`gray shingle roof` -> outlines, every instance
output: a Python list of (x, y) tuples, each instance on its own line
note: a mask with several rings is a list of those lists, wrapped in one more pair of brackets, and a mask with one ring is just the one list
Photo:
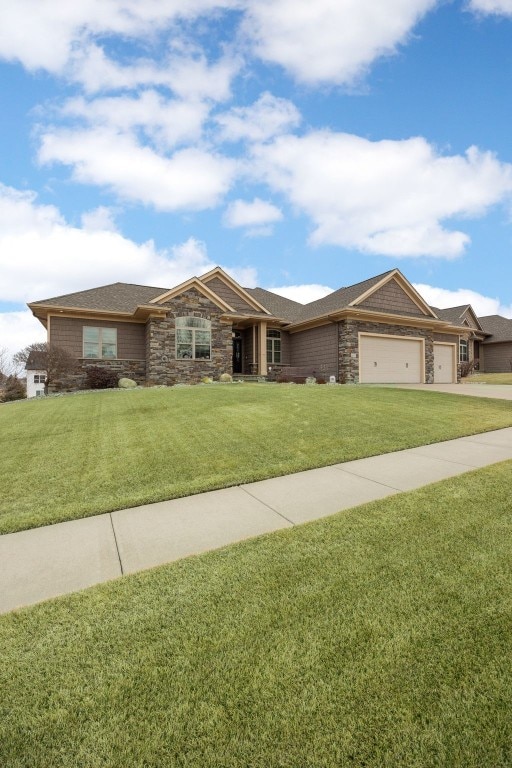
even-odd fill
[(440, 319), (445, 320), (454, 324), (458, 324), (463, 314), (470, 305), (461, 305), (461, 306), (446, 308), (443, 309), (432, 306), (431, 309), (437, 314)]
[(487, 339), (483, 343), (490, 343), (504, 341), (512, 341), (512, 320), (499, 315), (491, 315), (478, 318), (483, 330), (487, 333), (492, 335)]
[(45, 352), (41, 351), (35, 351), (33, 350), (29, 353), (25, 367), (26, 370), (46, 370), (46, 361), (47, 357)]
[(79, 292), (54, 297), (40, 301), (32, 302), (31, 306), (46, 305), (53, 305), (63, 307), (87, 309), (102, 311), (121, 312), (133, 313), (138, 305), (146, 304), (152, 299), (164, 293), (168, 288), (162, 288), (129, 284), (119, 282)]
[(300, 317), (301, 314), (304, 309), (304, 305), (262, 288), (257, 287), (255, 288), (243, 288), (262, 305), (271, 312), (273, 316), (287, 320), (291, 322)]

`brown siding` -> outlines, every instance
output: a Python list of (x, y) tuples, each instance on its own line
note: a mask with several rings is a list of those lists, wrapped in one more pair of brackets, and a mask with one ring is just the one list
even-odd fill
[(454, 343), (458, 344), (458, 339), (459, 339), (458, 335), (449, 334), (443, 333), (434, 333), (433, 340), (439, 342)]
[(245, 301), (219, 278), (214, 278), (204, 284), (234, 309), (244, 312), (253, 312), (255, 311), (253, 307)]
[(338, 324), (330, 324), (310, 329), (290, 335), (291, 345), (291, 365), (295, 367), (306, 367), (326, 376), (337, 375), (338, 371)]
[(480, 369), (488, 373), (495, 372), (505, 372), (510, 373), (512, 370), (512, 342), (503, 342), (481, 345), (480, 349), (483, 350), (483, 365), (481, 364)]
[(119, 323), (108, 321), (89, 319), (82, 319), (52, 316), (50, 320), (50, 335), (51, 343), (65, 349), (76, 358), (83, 358), (83, 327), (88, 326), (106, 328), (117, 328), (117, 358), (128, 360), (145, 360), (145, 325), (135, 323)]
[(380, 311), (385, 311), (403, 313), (418, 316), (425, 316), (418, 307), (409, 297), (395, 280), (391, 280), (362, 302), (357, 306)]

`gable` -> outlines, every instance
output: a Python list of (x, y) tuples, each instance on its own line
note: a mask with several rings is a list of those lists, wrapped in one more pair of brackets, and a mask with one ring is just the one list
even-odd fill
[(461, 317), (462, 324), (472, 329), (481, 330), (481, 327), (476, 318), (470, 306), (468, 306), (463, 313)]
[(151, 300), (150, 304), (168, 304), (174, 299), (181, 296), (192, 289), (201, 294), (222, 310), (225, 311), (234, 311), (233, 307), (225, 301), (206, 285), (201, 282), (198, 278), (194, 277), (174, 288), (167, 291), (163, 294)]
[(241, 312), (254, 313), (254, 307), (237, 293), (222, 280), (218, 277), (214, 277), (206, 283), (211, 290), (234, 309)]
[[(202, 283), (210, 287), (214, 284), (213, 290), (219, 295), (224, 295), (222, 292), (229, 291), (226, 295), (233, 299), (233, 307), (242, 312), (255, 312), (266, 314), (271, 313), (262, 305), (220, 267), (215, 267), (214, 269), (199, 278)], [(218, 289), (221, 293), (217, 293)]]
[(422, 316), (426, 314), (420, 307), (408, 294), (394, 277), (377, 289), (364, 299), (356, 304), (358, 307), (384, 312), (396, 313), (400, 314)]

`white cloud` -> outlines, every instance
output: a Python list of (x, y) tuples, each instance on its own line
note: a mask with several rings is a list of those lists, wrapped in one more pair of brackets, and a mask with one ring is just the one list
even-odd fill
[(221, 126), (221, 138), (230, 141), (247, 140), (255, 142), (261, 142), (283, 133), (299, 125), (301, 121), (301, 115), (293, 103), (288, 100), (276, 97), (268, 92), (264, 92), (257, 101), (248, 107), (234, 107), (229, 111), (219, 115), (215, 118), (217, 123)]
[[(191, 237), (186, 242), (168, 249), (158, 250), (151, 240), (139, 245), (111, 229), (111, 220), (107, 218), (108, 229), (99, 227), (101, 214), (96, 211), (96, 226), (80, 228), (68, 225), (55, 207), (38, 204), (33, 193), (22, 192), (0, 185), (0, 271), (2, 278), (0, 285), (0, 301), (16, 303), (38, 300), (118, 281), (154, 285), (163, 287), (175, 285), (195, 274), (204, 273), (215, 266), (208, 257), (205, 244)], [(85, 222), (91, 223), (90, 213), (85, 215)]]
[(172, 90), (176, 95), (188, 100), (207, 100), (211, 102), (222, 102), (230, 97), (232, 79), (239, 69), (241, 62), (235, 57), (226, 56), (210, 65), (203, 53), (194, 51), (192, 55), (177, 54), (169, 56), (162, 64), (150, 59), (139, 59), (128, 65), (119, 64), (107, 56), (102, 48), (93, 43), (74, 53), (69, 74), (84, 86), (85, 90), (90, 93), (104, 90), (131, 89), (142, 86), (163, 86)]
[(121, 198), (151, 205), (162, 211), (202, 210), (216, 206), (230, 188), (236, 168), (235, 163), (227, 158), (197, 148), (187, 148), (179, 151), (170, 157), (163, 157), (147, 146), (141, 146), (134, 137), (106, 128), (100, 127), (87, 130), (59, 130), (49, 131), (43, 135), (39, 155), (41, 163), (61, 163), (73, 167), (73, 177), (76, 181), (108, 187)]
[(252, 42), (257, 55), (264, 59), (281, 65), (301, 81), (307, 83), (350, 83), (378, 57), (395, 52), (398, 44), (405, 42), (412, 29), (422, 16), (437, 4), (437, 0), (387, 0), (379, 3), (374, 0), (271, 0), (246, 0), (247, 12), (245, 31)]
[(282, 220), (284, 214), (273, 204), (255, 197), (252, 202), (247, 202), (240, 199), (233, 201), (227, 208), (224, 218), (225, 225), (232, 228), (239, 227), (257, 227), (268, 224), (272, 224)]
[(35, 318), (29, 310), (24, 311), (0, 313), (0, 348), (5, 348), (9, 357), (30, 344), (36, 342), (46, 341), (46, 330), (42, 324)]
[(495, 314), (499, 314), (512, 319), (512, 305), (503, 305), (499, 298), (488, 297), (473, 290), (463, 288), (455, 290), (449, 290), (424, 284), (415, 283), (414, 286), (423, 298), (431, 305), (440, 309), (471, 304), (477, 316), (485, 316)]
[(126, 133), (137, 129), (143, 129), (148, 137), (163, 151), (182, 143), (190, 144), (200, 139), (205, 121), (210, 110), (206, 103), (166, 99), (154, 90), (147, 90), (136, 97), (126, 96), (118, 96), (87, 100), (81, 97), (70, 100), (64, 105), (61, 113), (65, 116), (82, 118), (92, 125), (101, 126)]
[(115, 0), (73, 0), (67, 3), (60, 0), (4, 0), (0, 6), (0, 56), (8, 60), (18, 60), (28, 69), (43, 68), (55, 73), (63, 73), (73, 53), (86, 46), (91, 37), (98, 35), (119, 35), (138, 39), (151, 38), (156, 32), (166, 29), (176, 20), (193, 18), (221, 9), (236, 7), (236, 0)]
[(333, 292), (332, 288), (318, 284), (304, 284), (300, 285), (295, 285), (267, 288), (272, 292), (303, 304), (306, 304), (321, 298)]
[(117, 228), (114, 217), (114, 212), (109, 207), (101, 206), (97, 208), (82, 214), (81, 218), (82, 228), (87, 231), (105, 231), (116, 232)]
[(304, 137), (282, 136), (270, 144), (255, 147), (253, 172), (259, 180), (263, 179), (274, 189), (287, 195), (296, 208), (310, 216), (315, 225), (311, 240), (313, 244), (332, 244), (367, 252), (399, 257), (427, 256), (451, 258), (461, 255), (470, 239), (465, 232), (446, 228), (444, 222), (454, 219), (482, 216), (490, 207), (506, 200), (512, 192), (512, 165), (499, 162), (493, 154), (472, 147), (463, 155), (442, 156), (422, 137), (401, 141), (371, 141), (352, 135), (324, 131), (312, 133)]
[(512, 0), (471, 0), (468, 7), (473, 11), (486, 14), (507, 15), (512, 15)]

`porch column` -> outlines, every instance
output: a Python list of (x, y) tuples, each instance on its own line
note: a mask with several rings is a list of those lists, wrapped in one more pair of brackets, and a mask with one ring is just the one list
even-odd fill
[(267, 367), (266, 344), (267, 325), (266, 321), (260, 321), (259, 326), (259, 357), (258, 374), (261, 376), (267, 376)]

